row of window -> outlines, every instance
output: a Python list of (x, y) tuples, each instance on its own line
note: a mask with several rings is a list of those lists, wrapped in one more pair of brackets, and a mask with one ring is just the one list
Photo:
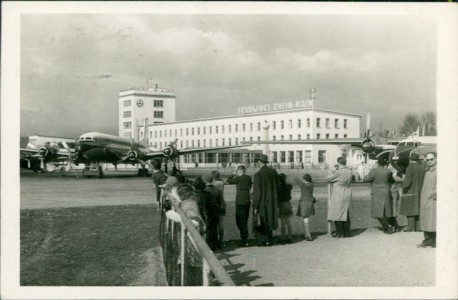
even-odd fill
[[(154, 118), (164, 118), (164, 114), (163, 113), (165, 112), (161, 111), (154, 111)], [(126, 118), (130, 118), (132, 116), (132, 112), (130, 111), (124, 111), (123, 113), (123, 117)]]
[[(163, 107), (163, 100), (154, 100), (153, 104), (155, 108), (156, 107)], [(132, 100), (130, 99), (128, 100), (124, 100), (123, 103), (123, 107), (131, 107), (132, 105)], [(141, 100), (140, 98), (139, 100)]]
[[(273, 163), (301, 163), (310, 164), (312, 161), (312, 150), (307, 150), (303, 151), (298, 150), (298, 151), (272, 151), (273, 157)], [(318, 150), (318, 163), (326, 163), (326, 150)]]
[[(304, 151), (300, 150), (295, 151), (273, 151), (273, 163), (291, 163), (298, 164), (302, 163), (306, 165), (312, 163), (312, 150), (306, 150)], [(222, 163), (231, 161), (233, 163), (250, 163), (254, 161), (254, 154), (233, 153), (230, 158), (229, 155), (225, 153), (221, 153), (218, 158), (218, 162)], [(216, 163), (216, 153), (211, 153), (189, 154), (184, 156), (184, 163), (191, 163), (195, 162), (204, 163)], [(327, 151), (325, 150), (318, 150), (318, 163), (321, 164), (326, 163)]]
[[(213, 126), (207, 127), (200, 127), (194, 128), (194, 127), (182, 129), (175, 129), (173, 137), (182, 137), (184, 133), (185, 136), (194, 135), (207, 134), (207, 128), (208, 130), (208, 134), (213, 134)], [(235, 133), (239, 132), (239, 124), (235, 124), (233, 128), (233, 126), (228, 124), (226, 128), (225, 125), (218, 126), (218, 125), (214, 127), (214, 134), (220, 134), (218, 133), (224, 134), (227, 128), (227, 132), (231, 133), (234, 128)], [(172, 137), (173, 130), (171, 129), (165, 130), (154, 131), (154, 137), (157, 138), (159, 132), (159, 137), (162, 138), (162, 134), (165, 138), (166, 136)], [(241, 126), (241, 131), (246, 133), (247, 127), (244, 122)], [(249, 123), (248, 125), (249, 131), (253, 131), (254, 123)], [(257, 121), (257, 131), (261, 131), (261, 123)], [(344, 129), (347, 129), (347, 119), (344, 119)], [(273, 121), (272, 125), (274, 130), (276, 129), (276, 121)], [(317, 126), (319, 129), (320, 119), (321, 118), (317, 118)], [(281, 121), (281, 129), (284, 129), (284, 121)], [(308, 126), (306, 127), (310, 127), (310, 120), (311, 119), (307, 118)], [(328, 133), (325, 138), (330, 138)], [(338, 119), (336, 119), (336, 124), (338, 124)], [(335, 138), (338, 138), (338, 134), (336, 134)], [(316, 139), (319, 139), (319, 133)], [(157, 116), (155, 111), (155, 117)], [(325, 119), (329, 121), (329, 118)], [(158, 113), (162, 113), (162, 112), (156, 112)]]
[[(239, 139), (237, 138), (234, 139), (235, 144), (232, 144), (232, 138), (227, 139), (223, 138), (219, 139), (217, 138), (215, 139), (209, 139), (185, 141), (181, 140), (179, 148), (209, 147), (230, 146), (239, 144)], [(166, 148), (170, 143), (166, 141), (162, 142), (154, 142), (150, 141), (150, 146), (154, 146), (156, 148), (161, 149)], [(253, 137), (250, 137), (248, 141), (253, 142)], [(261, 136), (257, 136), (257, 141), (261, 140)], [(241, 142), (246, 142), (246, 138), (242, 138)]]
[[(156, 130), (154, 133), (154, 138), (162, 138), (162, 137), (167, 138), (167, 130), (164, 130), (164, 136), (161, 135), (163, 131), (159, 131), (159, 137)], [(331, 138), (331, 134), (330, 133), (326, 133), (325, 135), (325, 139), (329, 139)], [(321, 139), (321, 133), (316, 133), (315, 139)], [(341, 137), (338, 133), (335, 133), (333, 137), (333, 138), (337, 139)], [(299, 140), (303, 139), (301, 134), (297, 134), (297, 139)], [(280, 140), (285, 140), (285, 135), (279, 135)], [(311, 139), (311, 136), (308, 132), (306, 135), (306, 139)], [(273, 134), (272, 138), (274, 141), (277, 140), (277, 136)], [(288, 136), (289, 140), (293, 140), (293, 135), (291, 134)], [(169, 133), (169, 137), (172, 137), (172, 131), (170, 128)], [(186, 128), (186, 135), (189, 135), (189, 130), (190, 129)], [(150, 131), (150, 138), (153, 138), (153, 133), (154, 132)], [(200, 135), (200, 128), (198, 128), (197, 133), (197, 135)], [(347, 138), (348, 136), (347, 134), (343, 134), (343, 138)], [(194, 135), (194, 128), (191, 128), (192, 135)], [(180, 129), (180, 137), (182, 134), (183, 129)], [(177, 129), (175, 129), (175, 138), (177, 135)], [(203, 134), (206, 134), (205, 129), (204, 127)], [(128, 127), (124, 126), (124, 128), (131, 128), (129, 127)], [(245, 141), (245, 137), (243, 137), (243, 141)], [(129, 123), (131, 122), (126, 122), (123, 124)], [(235, 139), (238, 140), (238, 138)], [(211, 135), (211, 130), (210, 133)]]
[[(330, 139), (331, 137), (332, 136), (328, 133), (325, 134), (325, 139)], [(335, 134), (334, 134), (333, 138), (338, 139), (340, 138), (339, 134), (337, 133)], [(316, 135), (316, 139), (321, 139), (321, 133), (317, 133)], [(277, 140), (277, 136), (273, 134), (272, 138), (275, 142)], [(285, 140), (285, 136), (284, 135), (280, 135), (280, 140)], [(298, 134), (297, 137), (298, 140), (301, 140), (302, 138), (301, 134)], [(311, 135), (310, 134), (306, 134), (306, 139), (310, 139), (311, 137)], [(293, 140), (293, 136), (291, 133), (289, 136), (289, 140)], [(347, 134), (343, 134), (343, 138), (347, 138), (348, 136)]]
[[(325, 127), (327, 128), (331, 128), (330, 121), (331, 123), (331, 118), (325, 118)], [(336, 118), (334, 120), (334, 128), (339, 129), (340, 129), (340, 125), (339, 120), (340, 119)], [(316, 126), (317, 128), (321, 128), (321, 118), (316, 118)], [(292, 129), (294, 128), (292, 119), (291, 118), (288, 122), (288, 129)], [(343, 129), (347, 129), (348, 124), (348, 120), (347, 119), (343, 119)], [(281, 120), (279, 124), (279, 128), (281, 129), (285, 129), (285, 121)], [(301, 119), (297, 119), (297, 128), (302, 128), (302, 121)], [(306, 127), (310, 129), (310, 122), (311, 124), (310, 118), (306, 118)], [(272, 125), (272, 129), (275, 130), (277, 129), (277, 122), (273, 120)]]
[[(223, 138), (219, 139), (218, 138), (214, 139), (214, 146), (213, 143), (213, 139), (207, 139), (186, 141), (180, 140), (180, 148), (197, 147), (213, 147), (239, 145), (239, 142), (243, 143), (247, 141), (245, 137), (241, 139), (237, 138), (231, 139), (233, 138), (226, 138), (228, 139)], [(168, 141), (151, 143), (150, 141), (150, 145), (162, 149), (168, 146)], [(302, 139), (302, 135), (298, 134), (296, 139), (300, 140)], [(255, 137), (249, 137), (248, 141), (253, 142)], [(285, 136), (281, 135), (279, 140), (285, 140)], [(256, 139), (256, 141), (261, 141), (261, 137), (259, 135)], [(289, 140), (293, 140), (293, 135), (289, 135)], [(316, 138), (320, 139), (321, 135), (317, 133)], [(330, 139), (329, 134), (326, 134), (326, 139)], [(339, 134), (335, 134), (335, 138), (339, 138)], [(310, 139), (310, 134), (307, 134), (307, 139)], [(347, 139), (347, 134), (344, 134), (343, 137)], [(273, 139), (274, 141), (277, 140), (274, 134)], [(150, 139), (151, 137), (151, 131), (150, 133)], [(234, 144), (231, 143), (234, 141)], [(218, 143), (221, 142), (221, 144)]]

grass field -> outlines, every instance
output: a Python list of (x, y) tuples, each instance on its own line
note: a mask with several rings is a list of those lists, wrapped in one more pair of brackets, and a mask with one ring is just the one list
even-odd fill
[[(160, 246), (158, 234), (159, 214), (153, 205), (121, 205), (117, 206), (104, 206), (35, 210), (21, 210), (21, 285), (44, 286), (121, 286), (130, 285), (138, 282), (143, 270), (148, 266), (148, 251)], [(149, 285), (155, 285), (155, 282), (145, 282)]]

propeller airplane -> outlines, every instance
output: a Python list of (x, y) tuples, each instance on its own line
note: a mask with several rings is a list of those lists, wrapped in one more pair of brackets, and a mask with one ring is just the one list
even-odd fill
[(386, 158), (398, 172), (405, 174), (411, 153), (424, 154), (432, 151), (436, 153), (436, 137), (432, 136), (419, 136), (419, 129), (407, 139), (398, 141), (370, 134), (370, 116), (368, 115), (366, 126), (367, 130), (364, 138), (320, 139), (294, 140), (274, 140), (250, 142), (245, 142), (244, 145), (261, 144), (283, 144), (308, 145), (349, 145), (353, 147), (359, 147), (365, 155), (365, 160), (372, 159), (376, 159), (381, 156), (385, 156)]
[[(143, 167), (139, 171), (139, 175), (143, 175), (147, 172), (146, 167), (147, 161), (156, 158), (164, 158), (168, 161), (174, 162), (180, 155), (207, 152), (217, 150), (246, 147), (246, 145), (225, 146), (217, 147), (196, 148), (176, 149), (177, 138), (161, 151), (148, 146), (147, 134), (144, 134), (142, 139), (138, 143), (132, 139), (124, 138), (112, 135), (96, 132), (89, 132), (81, 135), (75, 142), (75, 149), (70, 149), (66, 143), (62, 143), (63, 149), (58, 150), (54, 147), (43, 147), (39, 149), (21, 149), (21, 153), (29, 160), (36, 159), (40, 159), (43, 169), (43, 164), (53, 162), (58, 162), (65, 163), (67, 168), (73, 164), (78, 165), (82, 163), (88, 166), (97, 165), (99, 178), (103, 177), (102, 163), (113, 163), (115, 167), (119, 164), (139, 164)], [(147, 118), (145, 120), (143, 129), (147, 127)]]
[(89, 164), (98, 164), (99, 177), (104, 176), (100, 163), (111, 163), (115, 165), (122, 163), (140, 164), (144, 169), (148, 160), (156, 158), (165, 158), (175, 163), (175, 159), (181, 155), (241, 147), (244, 147), (245, 145), (219, 147), (195, 148), (177, 149), (176, 146), (178, 138), (176, 139), (163, 150), (150, 149), (146, 144), (141, 141), (138, 143), (128, 139), (102, 133), (92, 132), (81, 135), (78, 141), (76, 149), (76, 155), (73, 162), (77, 165), (80, 163)]
[(39, 148), (32, 143), (28, 143), (26, 148), (21, 148), (20, 153), (22, 158), (27, 161), (27, 167), (34, 169), (35, 172), (39, 169), (44, 169), (47, 163), (52, 163), (67, 164), (70, 156), (71, 158), (76, 150), (70, 147), (68, 143), (64, 141), (60, 141), (62, 142), (52, 143), (48, 142)]

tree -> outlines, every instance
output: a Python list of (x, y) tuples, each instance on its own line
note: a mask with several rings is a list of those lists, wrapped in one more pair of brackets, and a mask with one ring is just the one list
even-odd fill
[(403, 124), (400, 129), (400, 133), (404, 135), (409, 136), (416, 131), (421, 124), (419, 117), (415, 114), (414, 113), (410, 113), (406, 115), (404, 119)]
[[(433, 136), (437, 135), (436, 119), (436, 115), (434, 111), (430, 111), (426, 112), (421, 116), (422, 124), (424, 127), (424, 135), (429, 136)], [(423, 130), (423, 128), (420, 129)]]

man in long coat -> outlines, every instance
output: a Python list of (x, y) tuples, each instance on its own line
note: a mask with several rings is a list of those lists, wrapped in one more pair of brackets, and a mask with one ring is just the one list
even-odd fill
[(392, 174), (386, 167), (387, 163), (383, 157), (378, 157), (378, 164), (377, 168), (371, 170), (369, 174), (364, 177), (363, 182), (371, 182), (371, 214), (372, 218), (377, 218), (384, 229), (384, 233), (391, 234), (393, 231), (389, 224), (388, 219), (394, 217), (390, 187), (394, 182)]
[(437, 167), (436, 169), (437, 160), (436, 153), (431, 152), (426, 155), (426, 160), (428, 167), (425, 174), (420, 197), (420, 228), (424, 233), (424, 239), (421, 244), (417, 245), (417, 247), (436, 247), (436, 215), (437, 193)]
[(332, 195), (329, 203), (327, 219), (335, 222), (336, 232), (333, 236), (337, 238), (350, 237), (350, 225), (351, 227), (349, 208), (352, 197), (352, 192), (350, 186), (352, 179), (352, 172), (350, 168), (346, 167), (346, 157), (339, 157), (337, 161), (340, 167), (335, 172), (328, 175), (326, 179), (329, 183), (334, 183)]
[[(276, 229), (278, 225), (277, 214), (278, 180), (277, 172), (273, 169), (268, 167), (268, 159), (267, 155), (260, 155), (262, 156), (258, 159), (261, 165), (259, 171), (255, 173), (254, 177), (253, 194), (253, 200), (254, 224), (253, 228), (257, 238), (257, 243), (259, 246), (264, 245), (268, 246), (273, 244), (273, 240), (272, 231)], [(258, 217), (260, 224), (257, 224)], [(267, 241), (263, 238), (267, 236)]]
[(404, 232), (411, 232), (419, 230), (419, 222), (420, 200), (420, 195), (422, 187), (425, 171), (424, 167), (419, 160), (419, 155), (413, 152), (410, 157), (410, 162), (407, 168), (402, 187), (403, 189), (403, 194), (401, 199), (401, 203), (400, 214), (407, 216), (407, 226), (404, 230)]

